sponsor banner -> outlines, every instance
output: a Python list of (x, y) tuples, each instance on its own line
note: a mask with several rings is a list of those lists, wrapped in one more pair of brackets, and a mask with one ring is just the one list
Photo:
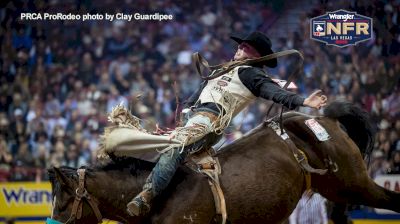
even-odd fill
[[(15, 224), (44, 224), (46, 222), (46, 218), (44, 217), (37, 217), (33, 218), (26, 218), (14, 219), (16, 220), (12, 222)], [(103, 224), (119, 224), (118, 222), (104, 219), (102, 223)], [(0, 224), (7, 224), (11, 222), (6, 222), (5, 219), (0, 220)]]
[(343, 47), (351, 45), (355, 45), (361, 42), (371, 39), (372, 37), (373, 26), (372, 19), (368, 17), (360, 15), (355, 12), (351, 12), (344, 10), (338, 10), (333, 12), (327, 12), (326, 14), (316, 17), (312, 18), (310, 22), (310, 35), (311, 39), (324, 43), (328, 45), (332, 45), (340, 47)]
[(51, 212), (52, 195), (51, 194), (51, 186), (49, 182), (42, 183), (24, 182), (20, 182), (16, 183), (1, 183), (0, 186), (1, 190), (0, 195), (0, 217), (12, 217), (43, 216), (48, 216)]
[[(400, 192), (400, 175), (379, 175), (381, 176), (377, 176), (374, 180), (378, 185), (383, 187), (389, 190)], [(389, 210), (381, 209), (375, 209), (376, 212), (380, 214), (399, 214), (397, 213)]]
[[(37, 183), (33, 182), (6, 182), (4, 183), (0, 183), (0, 224), (5, 223), (5, 220), (12, 218), (16, 224), (32, 224), (45, 223), (46, 218), (51, 216), (52, 193), (51, 190), (51, 184), (48, 182)], [(103, 220), (103, 223), (116, 224), (117, 222), (107, 220)]]
[(352, 220), (352, 223), (355, 224), (400, 224), (400, 221), (396, 220), (371, 220), (364, 219), (360, 220)]

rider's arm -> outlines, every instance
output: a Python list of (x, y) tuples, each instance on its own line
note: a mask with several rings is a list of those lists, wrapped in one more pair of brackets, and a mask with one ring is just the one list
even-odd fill
[(304, 98), (297, 94), (283, 89), (269, 77), (265, 73), (261, 68), (252, 67), (243, 68), (239, 69), (239, 77), (242, 82), (255, 96), (265, 98), (263, 99), (271, 100), (275, 102), (283, 105), (290, 109), (294, 109), (299, 106), (303, 106)]

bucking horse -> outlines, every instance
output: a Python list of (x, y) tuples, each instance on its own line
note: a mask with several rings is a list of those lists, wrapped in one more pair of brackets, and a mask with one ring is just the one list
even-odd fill
[[(296, 112), (288, 112), (283, 114), (281, 123), (288, 137), (294, 144), (290, 144), (270, 126), (270, 122), (264, 122), (239, 139), (219, 150), (217, 154), (222, 172), (219, 178), (225, 198), (228, 223), (281, 223), (288, 218), (305, 190), (309, 188), (319, 193), (331, 201), (342, 204), (349, 203), (387, 209), (400, 212), (400, 193), (390, 191), (377, 185), (368, 175), (363, 155), (371, 153), (374, 142), (374, 134), (367, 113), (351, 103), (336, 101), (327, 106), (323, 116), (312, 116)], [(106, 164), (86, 168), (85, 176), (77, 175), (77, 169), (68, 167), (54, 168), (49, 170), (53, 193), (53, 204), (52, 219), (64, 223), (98, 223), (100, 218), (104, 218), (125, 223), (202, 223), (218, 223), (221, 219), (216, 213), (213, 195), (206, 177), (185, 166), (180, 167), (167, 189), (155, 199), (151, 213), (145, 217), (130, 217), (126, 211), (126, 205), (140, 190), (151, 170), (155, 164), (135, 158), (126, 158), (113, 161)], [(294, 148), (301, 150), (310, 167), (328, 171), (323, 174), (306, 171), (294, 154)], [(326, 130), (329, 137), (322, 142), (313, 130), (306, 123), (311, 119)]]

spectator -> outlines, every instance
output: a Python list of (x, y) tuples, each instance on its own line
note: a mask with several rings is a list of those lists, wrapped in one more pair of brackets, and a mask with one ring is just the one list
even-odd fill
[(78, 72), (80, 73), (79, 77), (85, 86), (88, 86), (89, 84), (94, 82), (93, 78), (95, 77), (94, 72), (95, 74), (95, 69), (93, 59), (92, 61), (92, 56), (89, 52), (85, 52), (82, 58), (83, 59), (80, 63)]
[(6, 141), (10, 141), (13, 136), (11, 132), (10, 133), (9, 125), (9, 121), (5, 113), (0, 113), (0, 136)]
[(35, 167), (44, 168), (48, 168), (49, 153), (46, 148), (42, 145), (38, 147), (37, 152), (35, 156), (35, 162), (34, 160), (35, 166)]
[(69, 148), (66, 153), (66, 156), (65, 161), (63, 164), (63, 165), (73, 167), (79, 167), (86, 164), (87, 162), (80, 154), (76, 144), (70, 144)]
[(44, 147), (45, 148), (47, 152), (49, 152), (51, 148), (51, 142), (49, 141), (47, 133), (43, 131), (38, 131), (34, 141), (32, 145), (32, 150), (34, 153), (35, 154), (38, 152), (40, 147)]
[(26, 142), (22, 142), (24, 143), (21, 143), (18, 149), (18, 152), (15, 158), (15, 160), (21, 164), (21, 166), (29, 167), (33, 167), (34, 163), (33, 157), (30, 151), (29, 150), (29, 146)]
[(45, 112), (47, 116), (53, 116), (55, 112), (61, 111), (61, 106), (59, 101), (55, 96), (53, 92), (48, 92), (46, 95), (45, 108)]
[(10, 117), (13, 113), (15, 117), (16, 116), (15, 113), (18, 112), (18, 115), (23, 117), (27, 114), (28, 110), (28, 106), (26, 102), (24, 100), (21, 94), (22, 93), (17, 92), (13, 94), (13, 98), (12, 102), (9, 107), (9, 113)]
[(67, 125), (67, 120), (63, 117), (61, 115), (61, 111), (54, 111), (53, 117), (52, 115), (47, 121), (47, 129), (51, 134), (52, 137), (56, 132), (55, 130), (60, 129), (65, 129)]
[(327, 206), (326, 204), (327, 200), (319, 194), (308, 190), (303, 195), (289, 219), (291, 224), (328, 224), (327, 210)]
[(0, 138), (0, 182), (2, 182), (6, 181), (10, 173), (11, 168), (12, 166), (13, 158), (8, 148), (7, 144), (5, 140)]
[(380, 175), (386, 174), (390, 164), (386, 161), (385, 156), (385, 154), (380, 150), (376, 150), (373, 152), (371, 164), (368, 169), (369, 175), (372, 177), (370, 178), (374, 178)]
[(398, 149), (392, 153), (391, 164), (391, 166), (389, 170), (390, 170), (389, 173), (394, 174), (400, 174), (400, 149)]
[(63, 164), (65, 151), (65, 146), (63, 142), (59, 141), (58, 140), (55, 144), (54, 149), (50, 156), (50, 166), (56, 167), (60, 167)]

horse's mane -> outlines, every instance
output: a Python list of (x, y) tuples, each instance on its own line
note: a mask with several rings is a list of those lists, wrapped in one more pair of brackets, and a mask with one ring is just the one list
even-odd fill
[(93, 166), (92, 169), (94, 171), (108, 171), (115, 170), (124, 171), (129, 170), (130, 173), (134, 175), (138, 175), (142, 173), (144, 171), (150, 171), (155, 165), (155, 163), (136, 158), (132, 157), (124, 157), (126, 156), (120, 157), (115, 156), (112, 154), (110, 154), (110, 160), (104, 163), (99, 163)]
[(59, 169), (63, 174), (69, 178), (74, 178), (74, 174), (77, 175), (76, 173), (76, 169), (74, 168), (69, 167), (65, 166), (63, 166), (59, 168), (50, 168), (46, 171), (48, 171), (49, 182), (50, 181), (52, 189), (52, 197), (53, 199), (56, 194), (56, 193), (60, 192), (62, 187), (61, 183), (57, 180), (56, 176), (55, 169)]
[[(129, 173), (134, 176), (139, 176), (146, 171), (150, 171), (154, 167), (155, 163), (150, 162), (143, 160), (131, 157), (117, 157), (110, 154), (110, 159), (105, 162), (98, 163), (92, 166), (87, 166), (79, 167), (86, 169), (86, 175), (91, 176), (96, 172), (103, 171), (118, 171), (125, 172)], [(77, 168), (74, 168), (66, 166), (62, 166), (57, 169), (64, 175), (68, 178), (78, 180)], [(54, 169), (54, 168), (48, 169), (49, 179), (52, 184), (53, 190), (53, 197), (56, 191), (57, 192), (61, 190), (61, 185), (58, 183)]]
[[(110, 154), (110, 159), (104, 162), (97, 163), (92, 166), (86, 166), (80, 167), (86, 169), (86, 173), (89, 175), (94, 172), (103, 171), (111, 171), (115, 170), (122, 171), (128, 171), (134, 175), (138, 175), (145, 171), (153, 170), (152, 169), (155, 165), (155, 163), (131, 157), (117, 157)], [(62, 171), (63, 175), (64, 174), (68, 177), (72, 177), (77, 175), (77, 168), (74, 168), (66, 166), (62, 166), (58, 168)], [(55, 178), (54, 173), (49, 168), (49, 177), (51, 181)]]

